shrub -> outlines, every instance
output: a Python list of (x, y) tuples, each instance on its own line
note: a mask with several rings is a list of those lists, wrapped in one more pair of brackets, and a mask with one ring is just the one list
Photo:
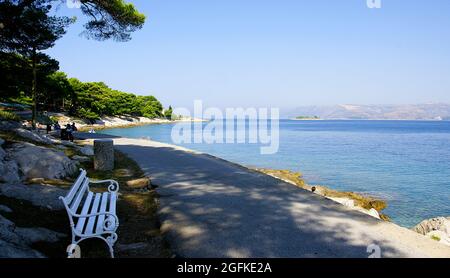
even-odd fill
[(0, 119), (5, 120), (16, 121), (20, 121), (20, 117), (17, 115), (15, 113), (3, 110), (0, 110)]
[(436, 241), (440, 241), (441, 239), (439, 236), (433, 235), (432, 234), (431, 239), (432, 239)]

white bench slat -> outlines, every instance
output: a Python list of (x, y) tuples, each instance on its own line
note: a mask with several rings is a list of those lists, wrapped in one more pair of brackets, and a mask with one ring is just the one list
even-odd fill
[[(94, 194), (91, 192), (89, 192), (87, 196), (81, 212), (81, 213), (79, 214), (84, 215), (88, 214), (89, 210), (90, 206), (91, 208), (92, 201)], [(83, 217), (79, 218), (76, 226), (76, 230), (80, 233), (81, 233), (83, 232), (83, 228), (86, 221), (86, 217)]]
[(85, 178), (82, 185), (81, 185), (79, 190), (75, 196), (75, 198), (70, 208), (73, 213), (76, 213), (81, 202), (89, 185), (89, 179), (87, 178)]
[[(84, 234), (92, 234), (96, 218), (99, 218), (96, 216), (91, 216), (93, 217), (89, 217), (89, 219), (85, 229)], [(92, 207), (90, 213), (97, 213), (99, 208), (100, 202), (100, 201), (102, 194), (96, 192), (94, 202)]]
[(86, 171), (84, 170), (82, 170), (79, 176), (69, 192), (68, 193), (65, 198), (66, 199), (66, 203), (69, 204), (73, 201), (72, 200), (74, 197), (80, 186), (86, 177)]
[[(106, 192), (102, 194), (102, 197), (101, 204), (99, 212), (106, 212), (109, 193)], [(100, 215), (97, 222), (96, 233), (99, 233), (103, 231), (103, 223), (105, 219), (105, 215)]]

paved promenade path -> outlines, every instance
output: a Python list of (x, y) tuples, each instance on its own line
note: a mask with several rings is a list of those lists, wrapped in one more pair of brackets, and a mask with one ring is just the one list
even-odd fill
[(146, 140), (114, 138), (116, 148), (132, 157), (152, 179), (152, 183), (159, 186), (157, 190), (160, 195), (160, 208), (159, 212), (163, 231), (166, 235), (175, 253), (183, 257), (320, 257), (369, 257), (368, 246), (375, 244), (380, 247), (382, 257), (450, 257), (450, 248), (409, 230), (388, 222), (384, 222), (345, 207), (327, 199), (271, 177), (214, 157), (165, 144)]

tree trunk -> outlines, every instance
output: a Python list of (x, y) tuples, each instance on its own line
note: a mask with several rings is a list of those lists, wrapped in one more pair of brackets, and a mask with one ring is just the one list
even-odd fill
[(34, 48), (33, 47), (32, 62), (33, 79), (32, 84), (32, 103), (33, 101), (32, 110), (32, 128), (35, 129), (36, 129), (36, 125), (37, 107), (37, 84), (36, 61), (36, 49)]

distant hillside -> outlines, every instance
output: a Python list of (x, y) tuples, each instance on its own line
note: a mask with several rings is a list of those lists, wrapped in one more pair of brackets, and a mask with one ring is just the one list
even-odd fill
[(346, 105), (324, 106), (307, 106), (295, 108), (287, 113), (286, 118), (294, 118), (300, 115), (315, 115), (322, 119), (356, 119), (379, 120), (450, 120), (450, 104), (419, 104), (417, 105)]

